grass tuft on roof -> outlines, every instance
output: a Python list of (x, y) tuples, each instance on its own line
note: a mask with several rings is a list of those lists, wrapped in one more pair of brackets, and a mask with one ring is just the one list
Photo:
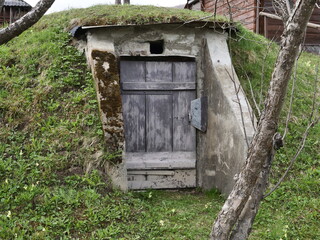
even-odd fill
[(54, 22), (70, 29), (75, 26), (118, 25), (137, 25), (161, 23), (170, 23), (192, 21), (208, 21), (227, 22), (226, 18), (219, 16), (215, 17), (211, 14), (199, 11), (193, 11), (185, 9), (181, 9), (138, 5), (98, 5), (85, 9), (73, 9), (57, 13), (50, 14), (43, 19), (38, 25), (40, 28), (48, 24), (52, 25)]

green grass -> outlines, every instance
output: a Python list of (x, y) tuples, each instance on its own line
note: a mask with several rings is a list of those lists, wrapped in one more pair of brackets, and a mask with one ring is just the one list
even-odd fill
[[(7, 239), (72, 239), (76, 238), (83, 239), (205, 239), (209, 232), (213, 217), (218, 211), (223, 200), (217, 193), (207, 194), (195, 191), (173, 192), (156, 191), (129, 193), (124, 193), (108, 190), (108, 185), (104, 184), (98, 173), (95, 172), (89, 176), (66, 176), (63, 184), (56, 183), (48, 187), (41, 182), (30, 185), (25, 185), (8, 204), (10, 210), (4, 211), (0, 218), (0, 239)], [(11, 180), (2, 187), (12, 188)]]
[[(103, 137), (91, 74), (87, 67), (84, 55), (71, 46), (71, 38), (65, 30), (77, 24), (91, 25), (96, 24), (139, 24), (193, 20), (209, 15), (201, 12), (141, 6), (97, 6), (86, 9), (76, 9), (48, 15), (32, 28), (6, 45), (0, 46), (0, 227), (0, 239), (182, 239), (206, 239), (210, 232), (212, 222), (223, 203), (223, 198), (216, 192), (204, 193), (199, 190), (185, 191), (159, 191), (122, 193), (111, 190), (108, 178), (103, 172), (103, 163), (114, 156), (104, 151)], [(311, 131), (304, 150), (282, 186), (263, 202), (255, 223), (251, 239), (320, 239), (318, 227), (320, 202), (319, 197), (320, 127), (318, 123)], [(229, 43), (236, 71), (250, 100), (249, 78), (253, 87), (254, 94), (259, 103), (260, 93), (265, 96), (278, 48), (262, 37), (240, 28), (240, 32)], [(285, 140), (286, 146), (276, 156), (271, 175), (271, 185), (275, 184), (285, 169), (298, 146), (302, 133), (307, 125), (312, 103), (313, 89), (319, 57), (309, 54), (302, 54), (297, 71), (297, 83), (292, 116), (289, 123), (289, 132)], [(283, 131), (288, 103), (287, 98), (278, 130)], [(92, 167), (98, 170), (92, 172)]]

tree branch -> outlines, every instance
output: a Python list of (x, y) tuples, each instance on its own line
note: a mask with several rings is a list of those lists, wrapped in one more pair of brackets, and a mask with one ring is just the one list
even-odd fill
[(292, 109), (293, 100), (294, 96), (295, 87), (296, 77), (297, 67), (297, 63), (296, 61), (295, 66), (293, 79), (292, 86), (290, 100), (289, 107), (286, 120), (284, 133), (283, 134), (283, 139), (285, 138), (288, 130), (288, 125), (291, 117)]
[(19, 35), (32, 26), (42, 17), (51, 6), (54, 2), (56, 0), (42, 0), (37, 3), (37, 4), (33, 9), (15, 22), (9, 25), (9, 26), (5, 28), (0, 30), (0, 45), (7, 43), (9, 41), (15, 37), (19, 36)]
[(231, 76), (231, 75), (227, 69), (225, 69), (227, 73), (229, 76), (229, 77), (233, 83), (235, 92), (236, 93), (237, 101), (238, 104), (240, 109), (241, 117), (242, 124), (245, 137), (245, 139), (248, 149), (249, 147), (249, 141), (247, 135), (244, 119), (242, 107), (239, 96), (238, 94), (241, 88), (240, 84), (237, 89), (237, 86), (233, 76)]
[[(273, 193), (280, 185), (283, 181), (293, 166), (298, 157), (303, 149), (309, 132), (312, 127), (319, 122), (319, 117), (315, 120), (314, 117), (317, 113), (316, 107), (317, 99), (316, 100), (317, 93), (318, 73), (318, 65), (316, 68), (316, 74), (314, 88), (314, 92), (312, 108), (311, 113), (309, 120), (309, 123), (303, 135), (303, 138), (297, 151), (293, 158), (291, 160), (289, 165), (287, 169), (275, 186), (264, 196), (263, 195), (263, 199), (267, 197)], [(286, 128), (287, 130), (287, 126), (289, 119), (289, 115), (288, 115), (286, 123)], [(292, 99), (290, 99), (290, 110), (289, 110), (291, 113), (291, 109)], [(293, 88), (291, 97), (293, 96), (294, 86)], [(283, 138), (285, 137), (286, 131), (285, 129), (285, 132)], [(295, 66), (295, 70), (296, 72), (296, 68)], [(296, 77), (297, 76), (295, 76), (294, 81)]]
[(310, 130), (319, 120), (318, 118), (317, 120), (313, 121), (310, 123), (309, 124), (303, 135), (303, 138), (299, 148), (296, 153), (294, 157), (292, 159), (287, 169), (278, 182), (264, 197), (263, 195), (263, 199), (269, 196), (270, 195), (278, 188), (285, 178), (300, 154), (303, 149), (305, 145), (305, 142), (307, 138), (308, 134)]
[(255, 98), (256, 98), (254, 94), (252, 85), (251, 80), (248, 75), (247, 73), (241, 64), (240, 63), (240, 68), (241, 66), (242, 70), (244, 73), (248, 81), (250, 89), (251, 97), (253, 102), (255, 106), (255, 108), (258, 114), (258, 118), (260, 117), (261, 113), (261, 111), (258, 104), (257, 103)]
[(253, 223), (259, 208), (261, 200), (263, 199), (263, 195), (266, 190), (268, 183), (268, 178), (271, 166), (271, 162), (273, 161), (274, 152), (273, 149), (266, 159), (265, 163), (257, 181), (248, 201), (247, 202), (231, 235), (229, 240), (243, 240), (248, 238), (250, 233), (252, 229), (252, 225)]
[(317, 113), (319, 108), (316, 108), (317, 103), (316, 99), (318, 91), (317, 85), (318, 85), (319, 80), (318, 76), (319, 72), (319, 65), (317, 65), (316, 68), (316, 75), (314, 85), (314, 92), (313, 99), (312, 110), (309, 118), (310, 120), (311, 121), (315, 114), (316, 115)]
[(265, 103), (265, 109), (261, 116), (255, 136), (249, 149), (248, 154), (244, 168), (241, 172), (237, 181), (233, 189), (217, 217), (212, 229), (210, 240), (225, 240), (229, 239), (232, 230), (248, 200), (263, 168), (264, 163), (273, 146), (273, 136), (275, 135), (288, 84), (294, 64), (298, 55), (299, 47), (303, 40), (308, 21), (315, 6), (316, 0), (300, 0), (297, 4), (292, 14), (289, 18), (285, 27), (279, 53), (272, 76), (268, 93)]

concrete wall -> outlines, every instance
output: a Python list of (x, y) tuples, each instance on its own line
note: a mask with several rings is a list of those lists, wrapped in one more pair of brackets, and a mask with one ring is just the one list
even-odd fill
[(245, 161), (247, 150), (247, 140), (249, 144), (254, 134), (253, 123), (251, 113), (251, 109), (248, 105), (244, 94), (232, 65), (226, 41), (226, 36), (213, 34), (207, 31), (206, 38), (206, 43), (203, 49), (204, 51), (203, 63), (204, 69), (204, 95), (208, 96), (208, 129), (206, 133), (199, 133), (198, 138), (198, 184), (205, 189), (218, 188), (222, 193), (227, 194), (231, 191), (234, 184), (234, 177), (240, 170)]
[[(227, 36), (205, 27), (207, 25), (195, 26), (169, 24), (165, 25), (113, 27), (87, 29), (87, 37), (86, 54), (94, 76), (102, 123), (106, 141), (109, 151), (124, 150), (123, 126), (118, 66), (119, 56), (194, 56), (197, 64), (197, 97), (208, 96), (209, 105), (208, 118), (208, 128), (206, 133), (197, 131), (197, 181), (198, 186), (208, 189), (216, 187), (226, 194), (230, 191), (234, 183), (233, 177), (238, 172), (245, 159), (247, 148), (239, 104), (236, 103), (237, 97), (234, 83), (239, 87), (239, 82), (233, 69), (226, 42)], [(116, 162), (105, 167), (116, 186), (126, 190), (126, 168), (122, 158)], [(238, 95), (241, 103), (246, 131), (249, 138), (254, 134), (250, 115), (250, 109), (247, 105), (244, 95), (241, 90)], [(164, 40), (164, 52), (160, 55), (154, 55), (150, 53), (150, 41)], [(235, 79), (231, 81), (230, 75)]]

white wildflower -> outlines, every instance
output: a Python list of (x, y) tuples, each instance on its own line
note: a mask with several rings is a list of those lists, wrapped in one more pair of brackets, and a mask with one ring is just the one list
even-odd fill
[(207, 209), (212, 206), (212, 203), (210, 202), (206, 204), (205, 205), (205, 209)]

